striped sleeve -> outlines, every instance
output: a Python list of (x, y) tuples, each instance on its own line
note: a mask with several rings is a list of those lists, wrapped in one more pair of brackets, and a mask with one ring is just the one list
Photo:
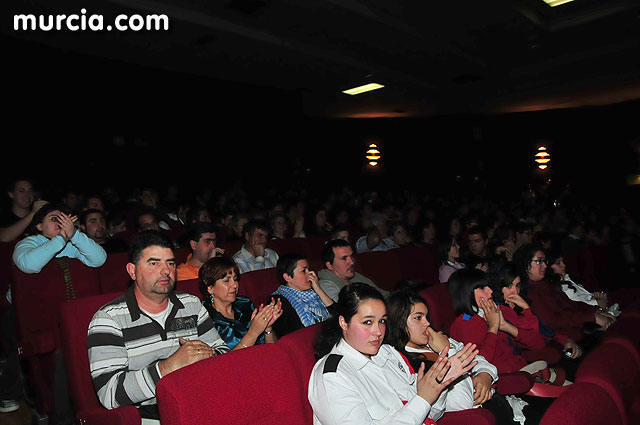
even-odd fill
[(89, 326), (88, 335), (88, 352), (91, 375), (99, 400), (106, 408), (111, 409), (126, 405), (137, 404), (155, 398), (155, 391), (156, 385), (160, 378), (156, 366), (157, 360), (141, 370), (129, 371), (129, 357), (125, 347), (123, 333), (117, 322), (109, 315), (100, 309), (94, 316)]

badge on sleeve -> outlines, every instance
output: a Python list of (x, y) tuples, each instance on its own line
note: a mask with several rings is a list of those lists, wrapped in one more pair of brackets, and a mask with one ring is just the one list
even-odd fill
[(398, 366), (402, 373), (404, 374), (406, 373), (404, 368), (401, 362), (399, 360), (398, 362)]

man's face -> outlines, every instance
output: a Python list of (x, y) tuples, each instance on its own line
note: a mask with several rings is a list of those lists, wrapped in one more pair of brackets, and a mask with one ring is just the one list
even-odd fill
[(141, 216), (140, 216), (138, 220), (139, 228), (141, 232), (147, 230), (154, 230), (159, 231), (160, 229), (158, 224), (155, 218), (152, 214), (145, 214)]
[(529, 244), (532, 243), (533, 239), (533, 234), (531, 229), (527, 229), (521, 233), (517, 233), (517, 238), (521, 245)]
[(159, 295), (166, 298), (171, 292), (174, 286), (175, 281), (176, 265), (175, 257), (172, 249), (154, 245), (144, 249), (140, 258), (136, 264), (130, 263), (127, 264), (127, 271), (130, 275), (131, 279), (135, 281), (136, 290), (144, 296), (148, 298), (155, 298)]
[(400, 246), (402, 246), (407, 245), (410, 241), (410, 239), (407, 233), (405, 228), (402, 226), (397, 226), (392, 236), (393, 240)]
[(140, 200), (143, 205), (148, 206), (154, 208), (156, 207), (157, 201), (158, 196), (156, 192), (152, 190), (143, 190), (140, 194)]
[(88, 214), (85, 222), (82, 226), (82, 230), (93, 240), (97, 242), (105, 240), (106, 234), (106, 222), (103, 214), (99, 213), (92, 213)]
[(201, 262), (205, 262), (216, 255), (215, 249), (216, 247), (216, 234), (212, 232), (203, 233), (201, 237), (198, 242), (190, 241), (191, 246), (193, 253), (193, 257), (194, 257)]
[(348, 246), (346, 247), (335, 247), (333, 250), (335, 257), (333, 263), (326, 263), (327, 268), (333, 272), (342, 279), (349, 280), (355, 276), (355, 259), (352, 247)]
[(32, 184), (28, 181), (17, 181), (12, 192), (8, 192), (8, 196), (12, 199), (12, 203), (16, 206), (25, 209), (30, 208), (34, 201), (34, 194)]
[(249, 247), (253, 247), (259, 245), (266, 247), (267, 241), (267, 235), (268, 235), (266, 231), (261, 229), (256, 229), (252, 235), (246, 234), (247, 239), (248, 237), (247, 243)]
[(486, 241), (481, 234), (470, 234), (468, 237), (468, 243), (469, 249), (471, 253), (478, 256), (482, 256), (486, 255)]

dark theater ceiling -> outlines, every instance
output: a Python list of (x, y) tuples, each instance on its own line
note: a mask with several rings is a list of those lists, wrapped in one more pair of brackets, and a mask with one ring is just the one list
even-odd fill
[[(102, 86), (106, 93), (130, 83), (128, 72), (174, 92), (199, 86), (202, 93), (213, 93), (223, 99), (243, 98), (247, 104), (261, 97), (260, 103), (308, 117), (417, 117), (454, 114), (485, 114), (539, 110), (616, 103), (640, 98), (640, 1), (578, 0), (552, 9), (540, 0), (445, 0), (441, 1), (287, 0), (96, 0), (89, 3), (78, 0), (35, 0), (4, 5), (10, 13), (77, 14), (82, 6), (91, 14), (167, 14), (171, 20), (169, 32), (19, 32), (2, 26), (12, 43), (11, 60), (4, 65), (15, 68), (15, 78), (38, 71), (55, 75), (65, 84)], [(359, 96), (345, 96), (341, 90), (368, 82), (381, 82), (387, 88)], [(46, 70), (39, 61), (40, 56), (47, 58)]]

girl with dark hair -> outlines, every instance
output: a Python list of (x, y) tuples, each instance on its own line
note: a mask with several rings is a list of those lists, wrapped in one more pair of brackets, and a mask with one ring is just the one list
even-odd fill
[(380, 424), (385, 423), (414, 424), (433, 423), (443, 415), (444, 407), (436, 404), (441, 392), (476, 365), (472, 360), (478, 352), (473, 345), (465, 346), (454, 362), (446, 355), (448, 347), (445, 347), (429, 369), (422, 364), (416, 374), (400, 353), (390, 345), (383, 344), (386, 328), (386, 309), (383, 297), (375, 288), (363, 283), (353, 283), (341, 289), (334, 316), (325, 323), (316, 344), (316, 356), (318, 360), (311, 374), (308, 397), (314, 412), (314, 425)]
[[(433, 329), (428, 320), (428, 309), (426, 301), (414, 292), (408, 291), (395, 291), (387, 300), (388, 325), (385, 341), (406, 356), (414, 370), (418, 370), (421, 364), (431, 365), (438, 354), (444, 347), (448, 347), (448, 356), (451, 362), (460, 361), (458, 353), (462, 353), (465, 345)], [(481, 356), (477, 355), (473, 358), (475, 365), (468, 375), (460, 379), (442, 391), (438, 399), (434, 405), (448, 412), (470, 409), (479, 406), (487, 408), (495, 414), (498, 423), (512, 424), (513, 413), (507, 401), (501, 396), (493, 397), (492, 385), (498, 378), (497, 368)]]
[(445, 241), (440, 241), (437, 246), (437, 254), (441, 262), (439, 269), (439, 281), (443, 283), (447, 282), (452, 274), (457, 270), (465, 268), (465, 265), (457, 261), (460, 259), (460, 247), (455, 237), (451, 236)]
[[(449, 280), (448, 285), (455, 313), (458, 315), (450, 327), (451, 336), (458, 341), (465, 342), (471, 342), (477, 344), (480, 354), (497, 367), (499, 373), (505, 373), (517, 371), (524, 371), (535, 374), (548, 368), (545, 361), (537, 361), (530, 364), (521, 356), (515, 353), (509, 341), (507, 329), (512, 326), (505, 321), (501, 311), (492, 299), (492, 291), (484, 272), (476, 269), (463, 269), (455, 272)], [(516, 329), (514, 338), (518, 341), (522, 337)]]
[(276, 325), (275, 330), (280, 337), (295, 330), (326, 320), (332, 313), (334, 302), (321, 288), (316, 273), (310, 270), (308, 261), (304, 256), (297, 254), (287, 254), (279, 258), (276, 267), (277, 277), (281, 284), (271, 297), (281, 303), (283, 311), (282, 317)]
[(565, 334), (575, 341), (581, 341), (585, 335), (585, 330), (594, 324), (601, 330), (605, 330), (615, 321), (615, 317), (604, 311), (599, 311), (598, 307), (572, 301), (565, 296), (558, 287), (554, 287), (547, 279), (546, 271), (548, 262), (545, 251), (540, 246), (529, 244), (518, 248), (513, 257), (521, 282), (525, 282), (527, 294), (533, 308), (542, 321), (556, 332)]
[[(565, 335), (556, 333), (542, 323), (530, 307), (526, 297), (526, 289), (521, 288), (521, 281), (513, 262), (495, 263), (488, 273), (488, 278), (491, 283), (494, 301), (498, 304), (506, 324), (504, 331), (510, 336), (510, 341), (520, 349), (531, 350), (544, 350), (548, 347), (569, 353), (570, 357), (574, 359), (582, 355), (581, 347)], [(553, 375), (556, 369), (550, 369), (551, 376), (549, 380), (555, 382)], [(532, 359), (531, 355), (526, 357)]]
[(106, 260), (107, 255), (103, 248), (82, 232), (76, 229), (74, 224), (78, 216), (64, 214), (61, 209), (48, 203), (36, 212), (27, 230), (28, 236), (17, 243), (13, 253), (13, 261), (19, 269), (26, 273), (38, 273), (54, 258), (66, 257), (78, 259), (90, 267), (101, 267)]
[(266, 306), (261, 304), (257, 309), (249, 298), (237, 295), (240, 277), (239, 268), (233, 259), (228, 257), (214, 257), (205, 262), (199, 271), (200, 289), (204, 297), (203, 303), (209, 314), (219, 334), (229, 348), (233, 350), (245, 348), (258, 344), (267, 343), (276, 343), (277, 337), (273, 330), (273, 325), (282, 314), (282, 307), (280, 302), (273, 301)]
[(610, 306), (608, 304), (608, 296), (606, 292), (590, 292), (579, 283), (579, 279), (572, 278), (566, 271), (566, 267), (562, 252), (556, 248), (552, 248), (547, 251), (548, 268), (546, 268), (545, 275), (548, 281), (552, 284), (560, 288), (570, 300), (584, 303), (588, 305), (598, 307), (600, 311), (605, 311), (617, 318), (621, 313), (619, 304), (615, 303)]

